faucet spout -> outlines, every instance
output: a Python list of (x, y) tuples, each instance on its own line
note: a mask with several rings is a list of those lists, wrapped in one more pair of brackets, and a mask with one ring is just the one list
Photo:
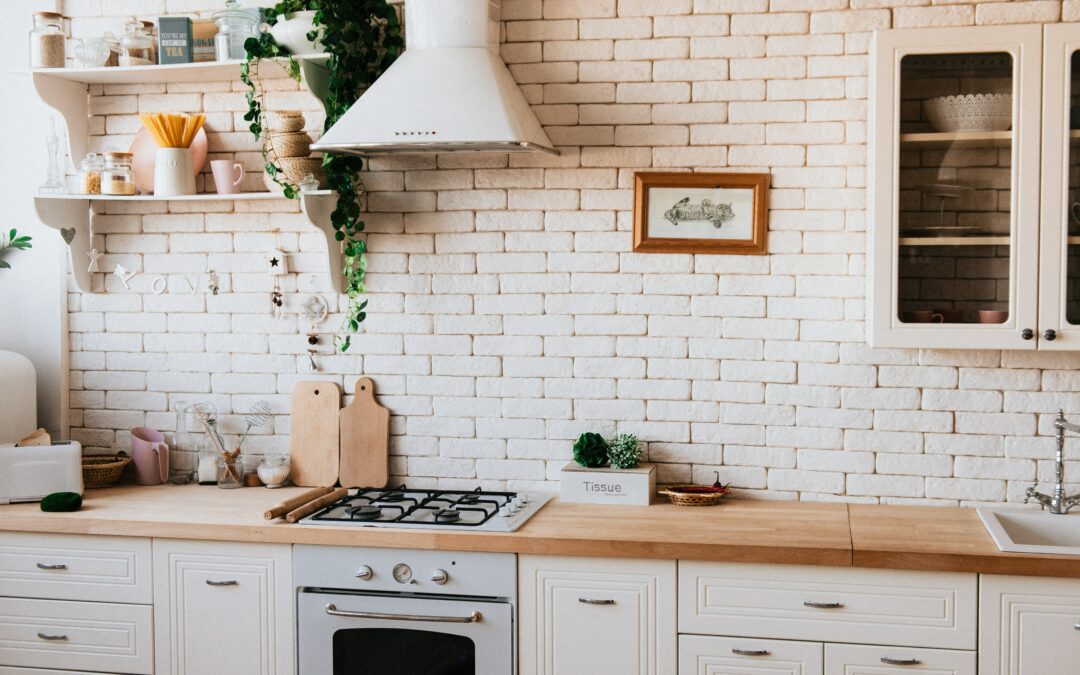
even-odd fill
[(1045, 510), (1057, 515), (1067, 514), (1072, 508), (1080, 504), (1080, 494), (1072, 495), (1065, 495), (1065, 484), (1064, 447), (1066, 430), (1076, 433), (1080, 433), (1080, 425), (1069, 423), (1065, 418), (1063, 411), (1060, 411), (1054, 421), (1056, 441), (1055, 474), (1056, 483), (1052, 495), (1047, 495), (1037, 491), (1038, 480), (1026, 490), (1024, 503), (1029, 503), (1033, 498)]

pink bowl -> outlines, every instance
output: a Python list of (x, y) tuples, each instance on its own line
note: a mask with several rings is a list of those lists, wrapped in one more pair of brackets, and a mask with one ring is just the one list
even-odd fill
[[(139, 131), (134, 140), (129, 151), (133, 154), (133, 170), (137, 187), (144, 193), (152, 193), (154, 186), (154, 172), (156, 151), (158, 146), (150, 133), (144, 128)], [(206, 162), (208, 151), (208, 140), (204, 129), (200, 129), (191, 145), (194, 172), (196, 176), (201, 172)]]

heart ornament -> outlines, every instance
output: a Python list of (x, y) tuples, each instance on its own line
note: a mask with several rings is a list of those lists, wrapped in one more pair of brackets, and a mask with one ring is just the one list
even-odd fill
[(76, 230), (73, 228), (62, 228), (60, 231), (62, 237), (66, 244), (70, 245), (74, 239), (76, 235)]

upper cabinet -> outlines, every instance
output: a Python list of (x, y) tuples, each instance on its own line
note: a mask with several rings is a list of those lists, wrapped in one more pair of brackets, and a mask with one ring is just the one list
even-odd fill
[(873, 174), (870, 195), (867, 337), (873, 347), (1040, 349), (1080, 349), (1080, 304), (1074, 279), (1080, 276), (1080, 175), (1073, 155), (1080, 132), (1080, 106), (1072, 106), (1074, 56), (1080, 49), (1080, 26), (1055, 25), (882, 31), (874, 39), (870, 164)]

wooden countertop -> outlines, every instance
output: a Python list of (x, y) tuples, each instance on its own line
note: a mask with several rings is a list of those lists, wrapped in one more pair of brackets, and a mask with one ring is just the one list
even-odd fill
[(0, 530), (255, 542), (409, 548), (637, 558), (655, 558), (848, 566), (1080, 577), (1080, 557), (1000, 553), (972, 509), (882, 506), (743, 500), (732, 500), (712, 508), (678, 508), (664, 502), (645, 507), (566, 504), (554, 499), (515, 533), (488, 533), (460, 531), (290, 525), (281, 520), (265, 521), (261, 513), (281, 499), (303, 492), (303, 488), (222, 490), (212, 487), (125, 487), (88, 491), (82, 510), (74, 513), (43, 513), (37, 504), (0, 505)]

